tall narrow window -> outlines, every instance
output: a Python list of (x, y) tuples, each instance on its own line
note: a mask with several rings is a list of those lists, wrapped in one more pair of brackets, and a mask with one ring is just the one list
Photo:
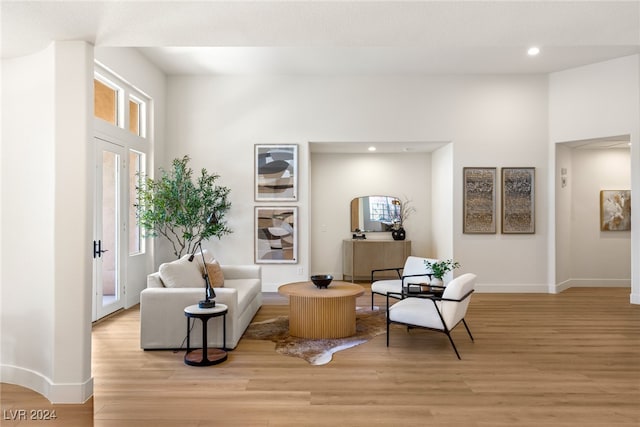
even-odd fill
[(140, 254), (145, 252), (144, 241), (141, 228), (137, 220), (136, 207), (139, 202), (137, 190), (141, 183), (142, 178), (145, 172), (144, 167), (145, 163), (144, 154), (130, 149), (129, 154), (129, 216), (129, 251), (130, 255)]
[(140, 111), (139, 104), (132, 99), (129, 99), (129, 131), (135, 135), (140, 135)]
[(118, 125), (118, 97), (119, 93), (118, 89), (112, 87), (97, 79), (94, 79), (94, 113), (95, 117), (102, 119), (116, 126)]
[[(132, 135), (146, 139), (147, 135), (147, 106), (150, 101), (149, 97), (128, 83), (109, 71), (105, 69), (94, 71), (94, 116)], [(102, 128), (103, 133), (106, 128)]]
[(129, 98), (129, 129), (132, 134), (145, 138), (146, 136), (146, 102), (139, 98), (135, 96), (131, 95)]

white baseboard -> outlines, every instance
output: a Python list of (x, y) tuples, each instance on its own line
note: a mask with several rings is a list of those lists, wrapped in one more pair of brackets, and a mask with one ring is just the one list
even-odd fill
[(569, 279), (555, 285), (556, 292), (561, 292), (567, 289), (574, 287), (626, 287), (631, 288), (631, 283), (630, 279)]
[[(475, 288), (476, 292), (497, 293), (548, 293), (548, 287), (544, 284), (516, 284), (518, 285), (510, 284), (477, 284)], [(262, 292), (277, 292), (278, 288), (282, 284), (276, 283), (262, 283)]]
[(37, 372), (21, 367), (9, 365), (0, 365), (0, 382), (22, 386), (39, 393), (45, 397), (53, 404), (80, 404), (86, 402), (93, 394), (93, 377), (89, 378), (85, 383), (54, 383), (47, 377)]
[[(559, 293), (567, 289), (574, 287), (631, 287), (630, 280), (602, 279), (570, 279), (555, 285), (548, 286), (547, 284), (496, 284), (484, 283), (476, 284), (475, 290), (479, 293)], [(262, 283), (262, 292), (276, 292), (281, 283)], [(640, 295), (636, 295), (635, 298), (640, 300)]]
[(549, 292), (547, 284), (488, 284), (484, 283), (482, 284), (476, 284), (475, 291), (479, 293), (547, 293)]

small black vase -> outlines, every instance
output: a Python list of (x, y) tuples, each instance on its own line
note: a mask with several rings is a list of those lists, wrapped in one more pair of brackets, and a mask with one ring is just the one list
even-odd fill
[(391, 232), (393, 240), (405, 240), (406, 236), (406, 232), (405, 232), (404, 228), (400, 227), (399, 229), (395, 229)]

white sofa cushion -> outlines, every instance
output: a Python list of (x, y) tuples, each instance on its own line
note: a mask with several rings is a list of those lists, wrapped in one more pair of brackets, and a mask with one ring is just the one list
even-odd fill
[(237, 299), (238, 309), (242, 312), (247, 309), (248, 306), (256, 294), (261, 292), (261, 279), (233, 279), (225, 281), (225, 287), (235, 288), (238, 294)]
[(204, 282), (200, 265), (202, 264), (195, 262), (195, 258), (192, 262), (189, 261), (190, 253), (177, 260), (161, 264), (159, 268), (159, 274), (166, 288), (190, 287), (188, 288), (204, 287)]
[[(196, 261), (201, 270), (203, 266), (202, 262), (203, 256), (205, 260), (205, 263), (211, 263), (215, 261), (215, 260), (214, 256), (206, 249), (202, 251), (202, 254), (199, 252), (194, 253), (194, 261)], [(187, 257), (190, 256), (189, 254)]]
[(165, 287), (170, 288), (193, 288), (204, 287), (203, 271), (203, 266), (202, 259), (204, 254), (205, 263), (210, 263), (214, 261), (213, 257), (206, 249), (202, 253), (196, 252), (192, 261), (188, 261), (192, 254), (186, 254), (177, 260), (161, 264), (159, 268), (160, 277)]

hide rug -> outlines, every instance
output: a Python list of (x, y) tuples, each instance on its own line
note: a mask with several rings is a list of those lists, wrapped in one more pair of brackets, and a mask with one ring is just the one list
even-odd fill
[(285, 355), (302, 358), (313, 365), (323, 365), (331, 362), (333, 353), (353, 347), (366, 342), (378, 335), (386, 333), (386, 319), (385, 310), (379, 310), (377, 306), (373, 309), (357, 307), (356, 312), (356, 334), (350, 337), (335, 339), (308, 339), (289, 336), (289, 316), (281, 316), (261, 322), (250, 323), (242, 339), (269, 340), (274, 342), (276, 352)]

